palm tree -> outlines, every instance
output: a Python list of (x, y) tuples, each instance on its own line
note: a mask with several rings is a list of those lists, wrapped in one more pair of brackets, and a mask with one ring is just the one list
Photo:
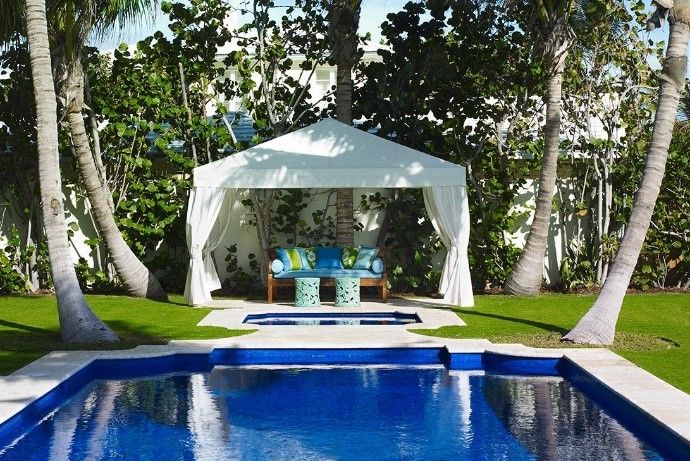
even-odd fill
[(532, 40), (535, 45), (535, 50), (540, 52), (547, 75), (546, 100), (546, 115), (544, 133), (544, 151), (536, 201), (536, 209), (524, 249), (513, 271), (506, 282), (504, 289), (507, 294), (533, 295), (537, 293), (541, 286), (546, 248), (552, 210), (552, 201), (556, 182), (560, 140), (561, 100), (561, 90), (566, 58), (575, 37), (570, 21), (575, 6), (576, 0), (557, 0), (551, 1), (535, 0), (530, 23), (532, 27)]
[[(117, 226), (112, 209), (112, 194), (107, 184), (103, 170), (98, 168), (87, 132), (82, 112), (84, 107), (83, 92), (84, 73), (81, 63), (69, 63), (70, 69), (67, 75), (70, 89), (74, 91), (67, 107), (67, 117), (72, 143), (98, 232), (104, 239), (114, 266), (120, 279), (129, 295), (137, 297), (146, 297), (154, 299), (167, 299), (166, 294), (156, 277), (150, 272), (136, 256), (127, 244)], [(64, 98), (69, 92), (60, 92)]]
[(114, 26), (135, 18), (156, 4), (158, 0), (69, 0), (55, 11), (55, 30), (53, 39), (56, 44), (54, 60), (57, 71), (56, 85), (59, 97), (65, 104), (71, 140), (99, 235), (103, 238), (118, 276), (130, 296), (158, 299), (167, 299), (167, 295), (157, 279), (136, 256), (127, 244), (117, 226), (112, 205), (112, 195), (105, 178), (105, 173), (96, 160), (97, 153), (93, 151), (84, 120), (84, 86), (85, 80), (83, 52), (88, 37), (94, 32), (104, 34)]
[[(330, 5), (329, 18), (329, 36), (332, 52), (332, 58), (337, 66), (336, 89), (335, 93), (336, 107), (336, 116), (338, 120), (349, 125), (352, 125), (352, 95), (353, 89), (352, 70), (358, 59), (358, 29), (361, 7), (361, 0), (332, 0)], [(343, 246), (352, 246), (354, 242), (353, 194), (352, 188), (338, 188), (336, 198), (336, 244)]]
[[(126, 290), (132, 296), (166, 300), (166, 294), (156, 277), (142, 264), (125, 241), (117, 226), (113, 213), (112, 198), (100, 160), (100, 153), (93, 151), (83, 118), (84, 100), (84, 72), (83, 49), (91, 33), (105, 34), (115, 26), (128, 23), (150, 10), (157, 4), (157, 0), (69, 0), (61, 2), (52, 1), (48, 13), (51, 19), (50, 37), (53, 43), (53, 61), (54, 75), (58, 96), (65, 106), (72, 143), (98, 232), (105, 242), (118, 275)], [(5, 0), (0, 7), (0, 39), (9, 36), (16, 28), (20, 6), (17, 0)], [(98, 133), (91, 133), (95, 138)]]
[(39, 161), (39, 179), (43, 218), (46, 234), (53, 281), (57, 299), (61, 334), (63, 341), (71, 343), (113, 342), (119, 339), (92, 311), (81, 292), (69, 251), (59, 164), (56, 97), (52, 75), (45, 0), (25, 0), (25, 13), (37, 118), (37, 137)]
[(670, 24), (669, 40), (661, 76), (656, 116), (646, 164), (641, 183), (636, 195), (629, 222), (619, 249), (607, 278), (594, 304), (573, 329), (563, 339), (571, 342), (609, 345), (613, 343), (617, 321), (626, 292), (635, 267), (648, 229), (664, 175), (666, 162), (681, 95), (685, 89), (688, 41), (690, 37), (690, 0), (656, 0), (657, 10), (648, 23), (650, 30), (660, 26), (660, 20), (668, 15)]

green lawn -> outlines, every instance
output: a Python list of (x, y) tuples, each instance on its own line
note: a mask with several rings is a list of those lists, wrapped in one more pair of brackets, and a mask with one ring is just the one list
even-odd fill
[[(632, 294), (626, 298), (619, 324), (617, 342), (613, 350), (660, 377), (685, 391), (690, 393), (690, 294)], [(529, 345), (548, 347), (562, 347), (558, 340), (561, 334), (573, 326), (593, 301), (593, 296), (547, 294), (534, 298), (513, 297), (490, 295), (476, 297), (476, 308), (455, 310), (469, 326), (463, 327), (446, 327), (435, 330), (424, 330), (423, 333), (437, 336), (467, 338), (487, 338), (495, 342), (518, 342)], [(162, 344), (172, 339), (200, 339), (233, 336), (245, 333), (217, 327), (197, 327), (196, 324), (211, 310), (189, 308), (182, 303), (181, 297), (173, 297), (171, 302), (165, 303), (115, 296), (88, 296), (88, 300), (98, 315), (114, 328), (124, 341), (116, 347), (129, 348), (141, 344)], [(0, 374), (6, 374), (50, 351), (66, 349), (60, 341), (54, 297), (49, 296), (2, 296), (0, 300)]]
[[(115, 346), (109, 345), (97, 345), (92, 349), (116, 348), (127, 349), (143, 344), (164, 344), (173, 339), (207, 339), (241, 335), (248, 331), (230, 330), (219, 327), (197, 327), (197, 323), (211, 311), (210, 309), (192, 308), (184, 304), (181, 296), (171, 296), (171, 301), (166, 303), (119, 296), (107, 296), (95, 295), (86, 297), (94, 311), (116, 331), (122, 341)], [(0, 296), (0, 375), (7, 374), (53, 350), (82, 349), (84, 347), (68, 347), (60, 342), (56, 304), (53, 296)]]
[[(612, 349), (624, 357), (690, 394), (690, 294), (666, 293), (656, 294), (631, 294), (626, 297), (618, 325), (617, 340)], [(574, 326), (583, 314), (593, 304), (594, 296), (547, 294), (534, 298), (491, 295), (475, 297), (476, 307), (471, 309), (455, 309), (459, 316), (467, 323), (467, 327), (445, 327), (435, 330), (422, 330), (425, 335), (459, 338), (486, 338), (494, 342), (514, 342), (543, 347), (564, 347), (558, 340), (562, 334)]]

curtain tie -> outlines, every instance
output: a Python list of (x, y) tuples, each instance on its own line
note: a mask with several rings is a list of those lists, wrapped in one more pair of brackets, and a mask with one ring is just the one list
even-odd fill
[(440, 283), (439, 292), (443, 294), (448, 290), (450, 282), (452, 278), (452, 274), (455, 274), (456, 266), (459, 260), (459, 256), (460, 252), (459, 245), (454, 243), (455, 244), (451, 244), (447, 251), (446, 261), (445, 262), (443, 272)]
[(202, 261), (204, 256), (203, 253), (202, 247), (197, 245), (194, 245), (190, 250), (190, 256), (192, 260), (198, 261)]

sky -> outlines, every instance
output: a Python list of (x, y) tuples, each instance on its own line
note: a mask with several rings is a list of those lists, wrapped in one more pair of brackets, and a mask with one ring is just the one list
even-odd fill
[[(363, 0), (360, 24), (360, 34), (371, 32), (373, 43), (378, 43), (380, 38), (380, 24), (385, 21), (387, 14), (401, 10), (408, 0)], [(134, 43), (152, 34), (158, 30), (168, 33), (168, 23), (167, 16), (160, 12), (160, 7), (155, 20), (143, 23), (125, 30), (119, 30), (112, 33), (103, 40), (93, 42), (92, 45), (97, 47), (102, 50), (109, 50), (115, 48), (122, 42), (130, 43)], [(237, 4), (237, 1), (233, 1), (232, 4)]]
[[(124, 30), (116, 30), (103, 39), (91, 44), (104, 51), (116, 48), (119, 44), (124, 42), (132, 44), (160, 30), (167, 34), (169, 33), (167, 16), (162, 13), (159, 7), (155, 19), (141, 23)], [(360, 34), (371, 33), (372, 43), (379, 43), (381, 37), (380, 26), (386, 19), (387, 14), (399, 11), (410, 0), (363, 0), (360, 24)], [(652, 32), (648, 37), (655, 41), (664, 40), (668, 37), (669, 27), (667, 21), (661, 28)], [(649, 57), (649, 61), (652, 67), (659, 68), (660, 64), (655, 57)], [(239, 6), (244, 0), (231, 0), (231, 4)], [(290, 0), (279, 1), (275, 3), (288, 4)], [(690, 68), (687, 73), (690, 77)], [(246, 22), (240, 18), (241, 23)]]

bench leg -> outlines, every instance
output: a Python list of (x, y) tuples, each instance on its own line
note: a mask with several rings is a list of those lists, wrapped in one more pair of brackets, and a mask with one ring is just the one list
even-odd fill
[(269, 279), (267, 285), (267, 299), (269, 304), (273, 303), (273, 302), (274, 292), (273, 294), (274, 287), (271, 279)]
[(384, 277), (382, 279), (380, 289), (380, 296), (382, 300), (383, 303), (387, 303), (388, 294), (387, 281), (387, 277), (384, 273)]

